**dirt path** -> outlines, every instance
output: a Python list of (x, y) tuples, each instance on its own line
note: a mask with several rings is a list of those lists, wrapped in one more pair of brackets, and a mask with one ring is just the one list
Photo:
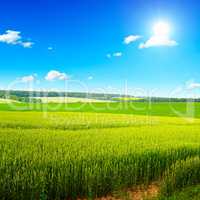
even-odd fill
[[(140, 200), (153, 199), (158, 196), (159, 192), (159, 188), (158, 184), (154, 183), (153, 183), (146, 188), (142, 187), (134, 188), (130, 189), (115, 193), (115, 194), (104, 197), (94, 199), (96, 200)], [(87, 199), (83, 199), (81, 200), (85, 200)], [(80, 200), (79, 198), (78, 200)]]
[(154, 184), (151, 184), (151, 186), (150, 184), (146, 190), (144, 189), (140, 189), (133, 191), (135, 190), (131, 191), (132, 190), (128, 191), (130, 198), (130, 200), (138, 200), (151, 199), (157, 197), (159, 193), (159, 189), (158, 185)]

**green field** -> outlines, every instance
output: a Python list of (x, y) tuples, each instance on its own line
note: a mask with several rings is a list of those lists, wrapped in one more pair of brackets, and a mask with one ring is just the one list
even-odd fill
[(88, 98), (68, 97), (36, 97), (31, 99), (41, 100), (42, 103), (84, 103), (82, 102), (88, 103), (92, 103), (97, 102), (101, 103), (110, 102), (112, 101), (100, 100), (92, 99)]
[(14, 103), (20, 103), (14, 100), (8, 99), (4, 99), (0, 98), (0, 104)]
[(112, 102), (96, 103), (90, 102), (92, 103), (73, 103), (65, 104), (51, 103), (45, 104), (47, 103), (40, 104), (20, 103), (4, 104), (0, 104), (0, 111), (41, 111), (58, 112), (56, 111), (63, 112), (81, 112), (104, 113), (127, 114), (143, 115), (156, 116), (172, 116), (191, 117), (195, 117), (200, 118), (200, 103), (196, 103), (190, 102), (191, 103), (179, 102), (156, 102), (158, 103), (152, 102), (153, 103), (145, 102)]
[(134, 101), (143, 100), (143, 98), (131, 97), (116, 97), (112, 98), (113, 100), (120, 101)]
[[(188, 118), (191, 115), (184, 115), (187, 105), (184, 103), (157, 103), (151, 104), (135, 102), (133, 110), (132, 104), (111, 103), (107, 104), (98, 103), (88, 104), (72, 104), (68, 105), (48, 104), (16, 104), (16, 108), (12, 108), (8, 105), (0, 103), (0, 199), (40, 199), (45, 200), (50, 199), (54, 200), (59, 199), (76, 199), (80, 197), (92, 198), (99, 197), (124, 189), (140, 185), (148, 185), (155, 181), (160, 183), (165, 182), (165, 178), (176, 173), (181, 177), (178, 168), (172, 166), (178, 166), (177, 161), (186, 164), (182, 161), (192, 158), (200, 157), (200, 136), (199, 132), (200, 128), (200, 104), (194, 103), (195, 114), (193, 119)], [(200, 177), (197, 175), (195, 180), (189, 180), (191, 184), (200, 182)], [(177, 117), (174, 109), (180, 113), (183, 113), (183, 117)], [(192, 171), (197, 172), (197, 166), (191, 165), (195, 167)], [(176, 191), (178, 187), (174, 187), (172, 191)], [(23, 110), (18, 112), (17, 108)], [(191, 167), (186, 169), (191, 171)]]
[(168, 197), (162, 197), (158, 199), (161, 200), (199, 200), (200, 198), (200, 185), (195, 186), (186, 188), (185, 188), (178, 192), (175, 192), (172, 196)]

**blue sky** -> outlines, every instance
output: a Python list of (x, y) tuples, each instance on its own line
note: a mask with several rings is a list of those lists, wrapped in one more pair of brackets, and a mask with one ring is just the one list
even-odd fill
[[(89, 90), (90, 91), (100, 91), (124, 93), (127, 84), (129, 93), (148, 93), (154, 91), (156, 96), (169, 96), (169, 94), (182, 95), (186, 91), (181, 91), (180, 87), (194, 89), (197, 94), (200, 89), (200, 21), (200, 4), (198, 0), (161, 1), (153, 0), (57, 0), (36, 0), (32, 1), (16, 0), (11, 2), (2, 0), (0, 8), (0, 88), (6, 88), (11, 84), (14, 88), (22, 89), (32, 82), (35, 89), (48, 88), (56, 88), (64, 90), (66, 80), (70, 80), (70, 90), (79, 91)], [(166, 36), (158, 39), (153, 28), (157, 23), (164, 23), (168, 25), (170, 30)], [(176, 92), (178, 87), (181, 92)]]

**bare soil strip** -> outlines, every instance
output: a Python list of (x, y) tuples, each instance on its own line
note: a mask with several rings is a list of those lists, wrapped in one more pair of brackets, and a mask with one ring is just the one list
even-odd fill
[[(151, 183), (147, 188), (141, 187), (134, 188), (130, 188), (126, 190), (118, 192), (112, 195), (104, 196), (106, 197), (97, 198), (94, 200), (151, 200), (157, 197), (159, 193), (160, 189), (159, 190), (159, 185), (156, 183)], [(86, 199), (77, 199), (80, 200), (88, 200)]]

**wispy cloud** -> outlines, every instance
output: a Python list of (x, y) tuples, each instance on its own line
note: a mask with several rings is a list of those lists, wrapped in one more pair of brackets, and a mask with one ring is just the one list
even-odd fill
[(21, 42), (21, 45), (25, 48), (30, 48), (35, 44), (32, 42)]
[(29, 76), (25, 76), (21, 78), (20, 77), (20, 82), (25, 83), (29, 83), (35, 81), (36, 77), (36, 75), (27, 75)]
[(88, 79), (89, 80), (93, 80), (93, 76), (89, 76)]
[(0, 42), (3, 43), (9, 44), (12, 45), (20, 45), (24, 47), (24, 48), (28, 48), (32, 47), (33, 43), (34, 44), (33, 42), (25, 41), (22, 40), (21, 33), (20, 31), (7, 30), (4, 34), (0, 34)]
[(123, 55), (122, 52), (116, 52), (112, 54), (114, 55), (112, 56), (117, 57), (121, 57)]
[(69, 76), (65, 73), (60, 72), (56, 70), (53, 70), (49, 71), (45, 78), (47, 81), (60, 80), (67, 80), (71, 77)]
[(143, 37), (139, 35), (130, 35), (124, 38), (124, 43), (128, 45), (129, 44), (138, 40)]
[(196, 89), (200, 89), (200, 83), (190, 83), (187, 87), (187, 89), (191, 90)]
[(176, 41), (171, 39), (167, 36), (166, 35), (162, 36), (156, 35), (152, 35), (154, 36), (150, 37), (150, 39), (145, 42), (140, 44), (139, 47), (141, 49), (153, 47), (163, 46), (174, 47), (172, 46), (176, 46), (179, 44)]
[(53, 50), (53, 47), (50, 46), (49, 48), (48, 46), (48, 50), (51, 51)]
[(107, 58), (111, 58), (112, 56), (110, 53), (106, 55)]
[(121, 52), (117, 52), (113, 53), (112, 54), (110, 53), (106, 55), (107, 58), (118, 57), (120, 57), (124, 54)]

